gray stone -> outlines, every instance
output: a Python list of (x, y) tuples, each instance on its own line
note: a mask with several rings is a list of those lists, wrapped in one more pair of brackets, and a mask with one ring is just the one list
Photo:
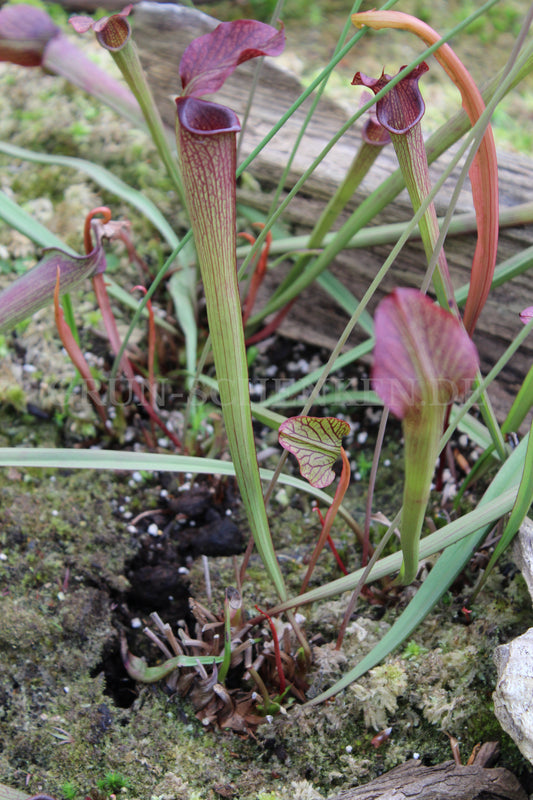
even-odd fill
[[(495, 714), (504, 730), (511, 736), (524, 756), (533, 764), (533, 627), (522, 635), (509, 643), (496, 648), (494, 656), (499, 678), (493, 697)], [(533, 599), (533, 522), (527, 517), (520, 529), (515, 550), (516, 560), (522, 572), (530, 593)]]

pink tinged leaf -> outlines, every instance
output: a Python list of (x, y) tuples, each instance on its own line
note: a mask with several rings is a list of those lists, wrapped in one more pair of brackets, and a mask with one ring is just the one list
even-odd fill
[(99, 240), (94, 249), (86, 256), (74, 256), (56, 248), (47, 249), (38, 264), (6, 288), (0, 295), (0, 330), (10, 329), (40, 309), (52, 303), (56, 284), (58, 268), (61, 275), (61, 294), (70, 291), (86, 279), (104, 271), (106, 267), (105, 253)]
[(231, 75), (238, 65), (253, 58), (264, 56), (277, 56), (283, 51), (285, 42), (283, 27), (278, 31), (272, 26), (252, 20), (238, 20), (220, 24), (211, 32), (192, 41), (186, 49), (181, 59), (179, 71), (184, 94), (188, 96), (200, 96), (213, 93), (220, 89), (227, 78)]
[(41, 65), (46, 47), (51, 40), (60, 34), (60, 30), (46, 13), (38, 8), (27, 5), (18, 5), (3, 7), (0, 12), (0, 61), (7, 61), (21, 66), (32, 67)]
[(533, 306), (527, 308), (520, 313), (520, 317), (521, 321), (525, 324), (528, 324), (533, 318)]
[(131, 11), (133, 5), (128, 5), (120, 12), (111, 16), (102, 18), (96, 21), (89, 17), (76, 15), (70, 18), (69, 22), (77, 33), (83, 34), (92, 28), (100, 45), (110, 51), (117, 51), (122, 49), (129, 40), (131, 33), (131, 29), (127, 17)]
[(396, 289), (392, 294), (380, 302), (375, 312), (375, 334), (376, 340), (372, 378), (373, 388), (395, 415), (403, 419), (409, 411), (415, 411), (423, 403), (445, 406), (466, 393), (474, 380), (479, 364), (477, 350), (457, 318), (436, 305), (425, 295), (414, 289)]
[(387, 130), (380, 124), (375, 116), (371, 115), (366, 120), (362, 130), (362, 137), (366, 144), (381, 147), (390, 143), (390, 136)]
[[(383, 146), (391, 142), (389, 132), (378, 122), (375, 106), (371, 106), (367, 111), (361, 133), (363, 139), (365, 143), (376, 146)], [(361, 96), (359, 106), (360, 108), (368, 102), (372, 96), (369, 92), (363, 92)]]
[(73, 15), (75, 16), (70, 17), (68, 21), (72, 26), (75, 31), (80, 34), (86, 33), (89, 30), (93, 29), (95, 22), (91, 17), (78, 15)]
[(281, 424), (279, 430), (279, 442), (281, 446), (293, 454), (298, 460), (301, 474), (314, 488), (323, 488), (329, 486), (336, 476), (331, 467), (340, 456), (342, 438), (350, 432), (350, 426), (346, 421), (336, 418), (322, 418), (306, 416), (299, 416), (288, 419)]
[[(397, 84), (382, 98), (377, 102), (376, 109), (377, 121), (391, 134), (404, 134), (420, 121), (425, 111), (425, 105), (418, 86), (419, 79), (429, 68), (426, 63), (422, 62)], [(373, 79), (357, 71), (351, 85), (364, 86), (372, 90), (376, 94), (384, 88), (391, 81), (391, 76), (383, 72), (380, 78)]]

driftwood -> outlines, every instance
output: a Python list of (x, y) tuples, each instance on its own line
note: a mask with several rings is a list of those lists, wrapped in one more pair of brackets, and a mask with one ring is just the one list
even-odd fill
[[(516, 778), (509, 772), (502, 768), (487, 769), (478, 765), (464, 766), (457, 766), (453, 760), (433, 767), (426, 767), (418, 760), (411, 760), (365, 785), (348, 790), (329, 798), (329, 800), (528, 800), (527, 795)], [(32, 800), (33, 796), (0, 783), (0, 800)], [(37, 795), (38, 800), (54, 800), (47, 795)]]
[(486, 768), (476, 764), (461, 766), (456, 765), (453, 760), (434, 766), (425, 766), (418, 760), (410, 760), (367, 784), (347, 790), (329, 798), (329, 800), (527, 800), (527, 795), (517, 779), (508, 771), (502, 768)]
[[(179, 92), (178, 64), (182, 52), (191, 39), (208, 31), (217, 24), (216, 20), (196, 10), (175, 5), (142, 2), (134, 7), (134, 36), (164, 121), (174, 126), (174, 105), (170, 98)], [(501, 287), (493, 290), (482, 315), (474, 337), (486, 372), (521, 328), (518, 313), (533, 302), (533, 288), (530, 276), (526, 274)], [(302, 91), (298, 79), (268, 58), (264, 64), (243, 143), (242, 157), (249, 153)], [(289, 206), (287, 218), (293, 222), (297, 231), (304, 234), (341, 180), (359, 144), (359, 130), (351, 129), (340, 141), (305, 186), (305, 194)], [(317, 285), (304, 292), (281, 327), (282, 333), (309, 343), (332, 346), (344, 326), (347, 318)], [(321, 101), (295, 160), (288, 183), (290, 187), (348, 117), (344, 109), (327, 99)], [(391, 248), (384, 246), (360, 250), (347, 250), (336, 259), (330, 270), (357, 296), (361, 296)], [(305, 103), (249, 168), (267, 191), (280, 175), (307, 108)], [(532, 199), (533, 161), (514, 154), (499, 153), (501, 207), (509, 207)], [(533, 344), (531, 340), (524, 344), (503, 373), (491, 396), (500, 416), (505, 414), (521, 381), (533, 362)], [(414, 242), (404, 248), (382, 289), (389, 292), (396, 284), (419, 285), (426, 264), (421, 244)], [(446, 250), (454, 284), (460, 286), (467, 283), (475, 244), (475, 234), (447, 239)], [(245, 108), (254, 70), (254, 62), (241, 66), (216, 97), (217, 101), (228, 104), (242, 116)], [(533, 225), (502, 229), (498, 257), (499, 263), (533, 245)], [(397, 167), (393, 148), (385, 148), (352, 203), (352, 208)], [(391, 222), (409, 219), (412, 215), (408, 195), (404, 191), (376, 222)], [(435, 202), (440, 215), (446, 212), (454, 184), (453, 180), (446, 183)], [(461, 195), (457, 211), (464, 212), (473, 210), (468, 185)], [(431, 168), (436, 179), (449, 163), (449, 156), (442, 156)], [(280, 279), (276, 270), (265, 289), (270, 292)], [(243, 199), (251, 204), (261, 202), (256, 193)], [(349, 344), (358, 342), (356, 332)], [(358, 102), (354, 89), (354, 109)], [(268, 195), (262, 201), (268, 206)]]

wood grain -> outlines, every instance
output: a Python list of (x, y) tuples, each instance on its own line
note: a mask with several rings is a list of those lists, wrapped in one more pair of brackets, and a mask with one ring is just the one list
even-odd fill
[(527, 800), (527, 795), (517, 779), (508, 771), (502, 768), (487, 769), (479, 765), (457, 766), (453, 760), (434, 766), (424, 766), (419, 760), (412, 760), (395, 768), (367, 784), (350, 789), (330, 797), (329, 800)]

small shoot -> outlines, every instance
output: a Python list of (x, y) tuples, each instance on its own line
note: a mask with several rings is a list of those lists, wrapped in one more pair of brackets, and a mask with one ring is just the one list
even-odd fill
[(128, 789), (130, 787), (130, 783), (127, 777), (118, 772), (108, 771), (103, 778), (97, 780), (97, 787), (102, 791), (115, 794), (124, 789)]
[(319, 556), (330, 534), (332, 525), (348, 487), (351, 473), (349, 461), (345, 451), (341, 446), (342, 438), (350, 433), (350, 426), (346, 421), (336, 418), (321, 418), (304, 416), (290, 418), (281, 424), (279, 430), (279, 441), (282, 447), (292, 453), (298, 460), (301, 474), (316, 488), (324, 488), (330, 485), (336, 477), (332, 467), (338, 457), (342, 456), (342, 471), (335, 495), (326, 515), (320, 536), (312, 555), (301, 588), (301, 594), (305, 591)]
[(242, 599), (240, 593), (234, 588), (228, 587), (225, 592), (224, 609), (224, 639), (223, 660), (220, 666), (218, 674), (218, 682), (223, 684), (227, 676), (231, 663), (232, 648), (231, 633), (232, 625), (239, 624), (242, 620)]

